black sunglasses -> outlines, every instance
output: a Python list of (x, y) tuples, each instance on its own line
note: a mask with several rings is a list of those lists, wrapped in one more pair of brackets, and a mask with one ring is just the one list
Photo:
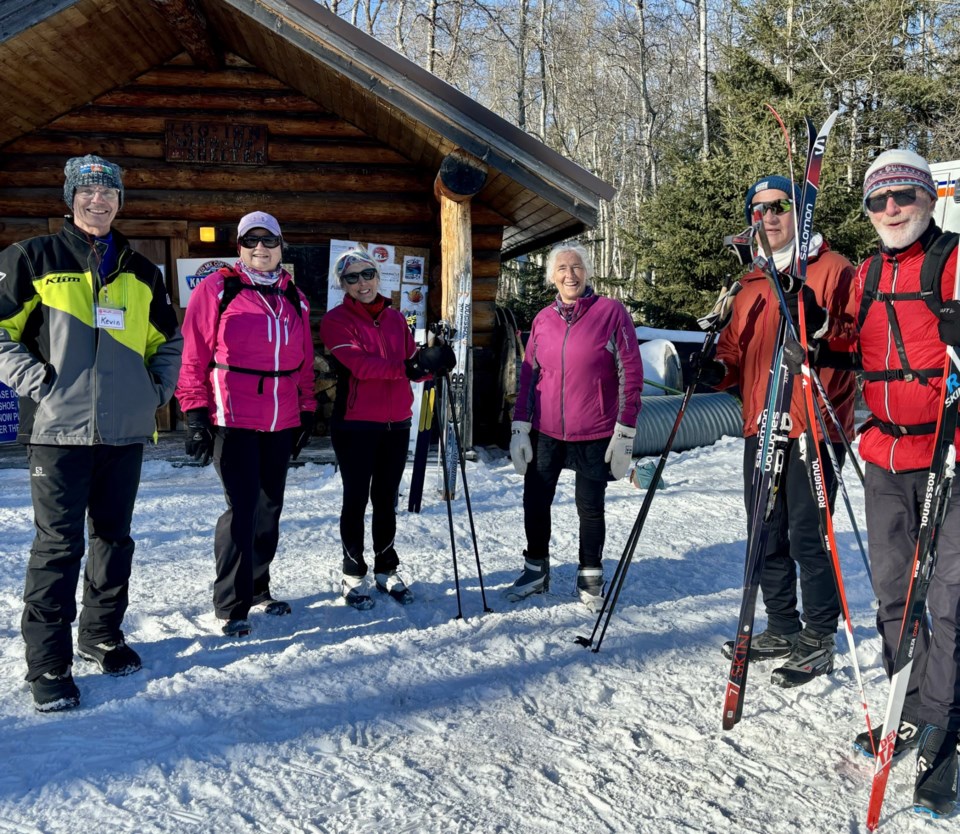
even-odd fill
[(895, 203), (899, 207), (904, 207), (912, 205), (917, 201), (917, 192), (916, 188), (908, 188), (900, 191), (896, 191), (888, 190), (881, 194), (876, 194), (871, 196), (865, 200), (865, 205), (869, 212), (876, 213), (882, 212), (886, 209), (888, 198), (892, 197)]
[(259, 243), (263, 243), (265, 247), (270, 249), (277, 248), (281, 243), (281, 237), (276, 235), (268, 235), (260, 236), (251, 234), (247, 234), (239, 237), (239, 242), (242, 247), (251, 249), (255, 249)]
[(343, 274), (341, 277), (344, 283), (351, 285), (355, 285), (362, 279), (366, 281), (373, 281), (377, 276), (377, 270), (373, 268), (368, 268), (361, 271), (348, 274)]
[(789, 212), (792, 208), (792, 201), (788, 198), (779, 199), (763, 202), (755, 203), (751, 205), (751, 212), (758, 213), (762, 217), (770, 210), (776, 215), (781, 215)]

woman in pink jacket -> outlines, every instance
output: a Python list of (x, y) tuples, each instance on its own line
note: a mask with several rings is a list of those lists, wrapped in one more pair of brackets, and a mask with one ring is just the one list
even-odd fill
[(546, 263), (546, 276), (558, 289), (557, 299), (534, 318), (522, 366), (509, 450), (517, 473), (524, 476), (524, 523), (527, 543), (524, 570), (505, 595), (511, 602), (549, 589), (550, 510), (561, 469), (575, 470), (575, 501), (579, 518), (579, 566), (576, 583), (581, 601), (595, 612), (603, 603), (602, 553), (605, 537), (604, 498), (607, 481), (623, 478), (631, 462), (643, 379), (643, 369), (634, 324), (621, 302), (596, 295), (588, 283), (594, 271), (587, 251), (580, 245), (562, 244), (551, 250)]
[(277, 219), (261, 211), (243, 216), (238, 227), (239, 261), (208, 276), (193, 290), (183, 324), (184, 356), (176, 394), (187, 419), (186, 453), (204, 465), (212, 459), (223, 485), (227, 507), (217, 522), (214, 544), (216, 567), (213, 601), (224, 635), (240, 637), (252, 628), (247, 618), (252, 606), (272, 615), (290, 614), (290, 605), (271, 596), (269, 567), (276, 553), (288, 462), (310, 441), (315, 419), (313, 347), (307, 298), (294, 286), (292, 276), (280, 266), (283, 240)]
[(413, 398), (410, 381), (453, 369), (456, 360), (448, 345), (429, 346), (418, 350), (404, 316), (390, 306), (390, 300), (379, 293), (380, 279), (379, 264), (363, 249), (354, 249), (340, 255), (331, 273), (345, 292), (343, 303), (329, 310), (321, 321), (321, 336), (339, 374), (331, 434), (343, 484), (343, 501), (340, 522), (343, 557), (342, 595), (348, 604), (363, 611), (375, 604), (365, 589), (364, 580), (368, 570), (364, 554), (364, 518), (368, 500), (372, 502), (372, 524), (373, 564), (376, 587), (406, 605), (414, 598), (397, 573), (399, 557), (394, 548), (397, 492), (407, 458)]

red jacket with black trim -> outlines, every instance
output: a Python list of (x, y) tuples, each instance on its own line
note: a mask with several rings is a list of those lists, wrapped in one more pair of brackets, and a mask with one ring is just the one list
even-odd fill
[[(776, 296), (766, 273), (754, 269), (741, 279), (742, 289), (734, 299), (731, 320), (722, 331), (715, 356), (727, 366), (727, 375), (717, 387), (722, 389), (739, 385), (743, 400), (743, 432), (745, 437), (757, 435), (765, 400), (780, 312)], [(830, 250), (825, 241), (816, 256), (808, 260), (807, 285), (815, 292), (817, 302), (828, 311), (828, 330), (824, 337), (832, 349), (847, 352), (855, 343), (855, 310), (852, 285), (855, 268), (846, 258)], [(818, 371), (825, 390), (846, 433), (852, 435), (855, 392), (855, 378), (853, 372), (823, 368)], [(796, 438), (807, 429), (804, 396), (799, 378), (793, 388), (790, 412), (793, 423), (790, 436)], [(833, 441), (841, 439), (830, 417), (823, 413)]]
[[(865, 380), (863, 392), (864, 401), (871, 413), (881, 420), (903, 426), (937, 422), (943, 377), (934, 377), (923, 384), (917, 380)], [(923, 300), (894, 300), (893, 305), (903, 340), (909, 366), (915, 369), (942, 368), (945, 358), (945, 347), (939, 338), (936, 317)], [(892, 472), (928, 469), (932, 460), (934, 433), (893, 437), (874, 427), (866, 427), (861, 437), (858, 451), (863, 459)], [(878, 288), (880, 292), (912, 293), (920, 291), (920, 272), (928, 248), (942, 232), (933, 223), (920, 239), (899, 253), (881, 252), (882, 266)], [(875, 301), (869, 305), (859, 335), (859, 348), (865, 372), (903, 368), (883, 302)], [(957, 265), (956, 248), (946, 263), (941, 279), (941, 298), (952, 298)], [(870, 262), (869, 258), (857, 268), (855, 283), (856, 310), (860, 306)]]

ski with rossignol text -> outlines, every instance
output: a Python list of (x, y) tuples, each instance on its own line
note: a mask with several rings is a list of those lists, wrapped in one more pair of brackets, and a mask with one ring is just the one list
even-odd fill
[[(769, 250), (766, 256), (758, 259), (758, 265), (771, 271), (780, 304), (781, 314), (767, 394), (765, 411), (761, 419), (760, 434), (751, 487), (752, 514), (745, 561), (744, 582), (740, 612), (724, 699), (723, 728), (728, 730), (741, 720), (759, 584), (773, 512), (779, 497), (779, 488), (792, 422), (790, 415), (793, 385), (793, 379), (783, 366), (782, 349), (788, 333), (789, 315), (786, 311), (786, 302)], [(797, 244), (804, 247), (804, 268), (812, 227), (812, 219), (827, 136), (836, 117), (834, 113), (809, 147), (800, 210), (806, 236)], [(755, 233), (764, 237), (762, 217), (754, 220)]]
[[(456, 366), (448, 375), (448, 383), (444, 388), (443, 416), (447, 453), (447, 481), (440, 478), (438, 484), (442, 495), (449, 489), (449, 499), (455, 499), (458, 469), (460, 458), (465, 452), (457, 441), (457, 433), (466, 444), (467, 385), (472, 306), (472, 293), (470, 272), (466, 270), (459, 275), (454, 322), (452, 327), (441, 324), (440, 333), (452, 349), (456, 358)], [(451, 422), (451, 413), (455, 413), (462, 421), (457, 432)], [(453, 399), (453, 408), (449, 406), (446, 398)]]
[(729, 674), (725, 690), (722, 721), (724, 730), (731, 730), (741, 719), (748, 671), (756, 604), (762, 567), (774, 509), (779, 498), (779, 488), (792, 421), (790, 414), (793, 380), (783, 364), (782, 348), (786, 333), (786, 321), (781, 317), (778, 327), (766, 396), (766, 406), (760, 420), (758, 445), (751, 483), (751, 523), (748, 535), (741, 603)]
[[(926, 483), (911, 577), (899, 638), (898, 648), (893, 662), (890, 688), (880, 743), (876, 752), (875, 767), (867, 816), (867, 829), (874, 832), (878, 825), (912, 667), (918, 634), (926, 616), (926, 602), (937, 559), (937, 540), (940, 528), (948, 510), (955, 472), (956, 458), (955, 438), (958, 424), (958, 404), (960, 400), (960, 358), (955, 347), (947, 347), (933, 456)], [(960, 298), (960, 259), (958, 259), (953, 298)]]
[[(802, 366), (801, 380), (807, 426), (799, 442), (812, 494), (818, 509), (818, 519), (824, 550), (830, 557), (847, 639), (866, 723), (870, 727), (869, 711), (857, 654), (845, 591), (825, 477), (825, 468), (817, 419), (820, 415), (813, 395), (812, 372), (809, 362), (806, 358)], [(839, 113), (834, 111), (818, 132), (809, 117), (805, 120), (808, 134), (808, 154), (800, 203), (797, 213), (795, 275), (790, 278), (794, 292), (801, 293), (806, 280), (810, 242), (813, 236), (813, 211), (819, 191), (819, 183), (828, 135)], [(803, 305), (798, 303), (799, 322), (790, 322), (790, 326), (799, 339), (804, 358), (808, 356), (809, 346)], [(772, 264), (771, 279), (783, 316), (790, 319), (782, 282)], [(795, 685), (806, 682), (802, 672), (781, 669), (773, 678), (784, 685)], [(789, 146), (789, 137), (782, 121), (776, 111), (770, 108), (779, 122)], [(768, 242), (762, 237), (767, 257), (772, 260)], [(822, 438), (825, 444), (830, 442), (825, 432)], [(839, 470), (835, 468), (836, 476), (840, 477)]]

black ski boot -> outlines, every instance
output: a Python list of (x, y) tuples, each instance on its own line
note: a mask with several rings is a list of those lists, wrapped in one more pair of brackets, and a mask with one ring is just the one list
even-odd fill
[(265, 598), (256, 601), (252, 604), (251, 609), (271, 616), (284, 616), (292, 614), (292, 608), (288, 602), (274, 599), (268, 594)]
[(77, 653), (83, 659), (97, 664), (103, 673), (113, 676), (124, 676), (139, 671), (142, 666), (141, 658), (136, 651), (126, 644), (124, 637), (114, 640), (108, 640), (98, 644), (86, 644), (78, 641)]
[(602, 567), (579, 567), (577, 575), (577, 589), (580, 600), (592, 614), (600, 611), (604, 603), (604, 580)]
[(366, 586), (364, 581), (364, 577), (343, 574), (342, 578), (341, 589), (342, 596), (347, 604), (359, 610), (368, 610), (374, 607), (374, 601), (366, 591)]
[[(799, 632), (784, 635), (765, 630), (751, 640), (750, 653), (749, 657), (750, 661), (761, 661), (780, 658), (789, 657), (798, 644)], [(734, 641), (726, 641), (720, 650), (725, 658), (732, 660), (734, 653)]]
[(918, 813), (924, 814), (937, 818), (951, 814), (956, 806), (958, 786), (958, 756), (957, 751), (958, 733), (948, 731), (934, 725), (929, 724), (924, 727), (920, 737), (917, 759), (917, 773), (914, 795), (914, 810)]
[(375, 573), (375, 583), (376, 587), (380, 592), (388, 594), (397, 602), (402, 605), (407, 605), (414, 602), (414, 597), (412, 593), (406, 586), (395, 570), (391, 570), (387, 573)]
[(774, 670), (771, 676), (771, 682), (786, 689), (806, 684), (818, 676), (832, 673), (834, 666), (835, 634), (820, 635), (808, 629), (803, 629), (800, 634), (797, 645), (784, 665)]
[[(893, 755), (894, 759), (907, 750), (917, 747), (919, 736), (919, 727), (915, 719), (902, 718), (899, 725), (894, 746)], [(875, 727), (870, 731), (863, 731), (856, 738), (854, 742), (854, 748), (869, 758), (875, 758), (875, 752), (879, 749), (883, 728), (882, 724)]]
[(71, 668), (68, 664), (65, 668), (44, 673), (38, 678), (30, 681), (30, 687), (36, 710), (40, 712), (53, 712), (66, 710), (78, 707), (80, 703), (80, 693), (72, 677)]
[(506, 598), (513, 603), (528, 596), (549, 591), (549, 558), (535, 559), (528, 557), (525, 552), (524, 570), (514, 583), (505, 592)]

